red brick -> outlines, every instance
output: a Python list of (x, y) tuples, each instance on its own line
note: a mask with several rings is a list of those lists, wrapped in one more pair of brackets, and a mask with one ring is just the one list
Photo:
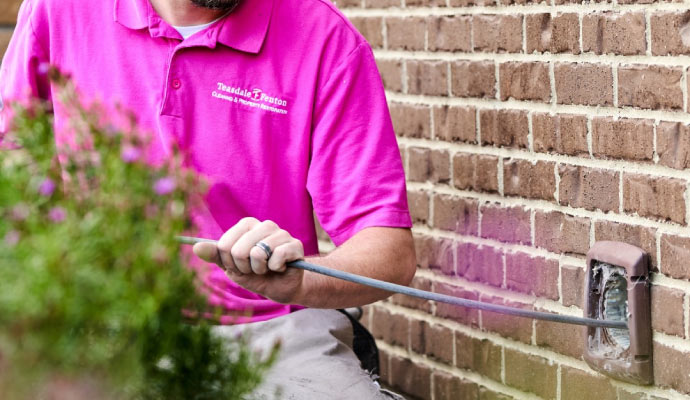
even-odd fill
[(362, 0), (335, 0), (334, 2), (336, 6), (340, 9), (349, 8), (358, 8), (362, 7)]
[(683, 169), (690, 168), (690, 126), (676, 122), (661, 122), (657, 127), (657, 152), (659, 156), (659, 164), (676, 169)]
[(653, 55), (677, 55), (690, 54), (690, 11), (682, 12), (658, 12), (651, 15), (651, 49)]
[(503, 161), (504, 189), (505, 195), (510, 196), (547, 200), (554, 200), (556, 188), (555, 167), (555, 163), (551, 162), (540, 161), (532, 162), (527, 160), (513, 159), (506, 159)]
[(644, 160), (652, 160), (654, 143), (653, 121), (649, 120), (635, 119), (623, 119), (615, 120), (610, 117), (597, 117), (592, 119), (592, 145), (593, 153), (596, 157), (605, 158), (623, 159), (643, 161)]
[(690, 352), (682, 351), (664, 345), (655, 341), (653, 344), (653, 360), (654, 382), (656, 386), (669, 387), (686, 394), (690, 394), (690, 379), (688, 379), (688, 371), (690, 371)]
[(623, 13), (603, 12), (603, 13), (584, 14), (582, 23), (583, 45), (583, 51), (587, 52), (591, 51), (597, 54), (612, 54), (629, 55), (644, 54), (646, 50), (645, 21), (645, 17), (643, 12), (635, 13)]
[(683, 291), (657, 285), (653, 285), (651, 289), (652, 315), (652, 327), (654, 330), (681, 337), (685, 337), (684, 300), (685, 295)]
[(357, 30), (364, 36), (371, 46), (373, 48), (382, 48), (383, 44), (382, 23), (382, 18), (356, 17), (352, 17), (350, 20)]
[(478, 224), (478, 203), (476, 200), (463, 198), (442, 194), (436, 194), (433, 198), (434, 215), (433, 226), (439, 229), (446, 230), (468, 235), (476, 235)]
[(584, 308), (583, 297), (584, 283), (585, 273), (584, 269), (576, 266), (563, 265), (561, 268), (561, 274), (562, 296), (561, 301), (564, 306), (575, 306), (579, 308)]
[(372, 321), (371, 332), (374, 337), (382, 340), (391, 345), (407, 348), (408, 344), (409, 321), (403, 314), (392, 314), (387, 310), (381, 307), (374, 307), (372, 310)]
[(315, 215), (314, 219), (315, 227), (317, 238), (318, 240), (323, 241), (330, 241), (330, 237), (329, 236), (323, 229)]
[(618, 72), (618, 100), (619, 106), (629, 106), (647, 109), (677, 110), (683, 108), (683, 95), (680, 83), (682, 76), (681, 68), (642, 65), (620, 66)]
[(453, 255), (455, 251), (455, 245), (451, 239), (435, 238), (429, 243), (432, 247), (428, 267), (433, 270), (439, 270), (447, 275), (455, 275), (456, 273), (455, 266), (453, 260)]
[(467, 52), (472, 50), (471, 41), (471, 17), (465, 16), (443, 16), (431, 20), (428, 25), (428, 40), (429, 50), (434, 51), (460, 51)]
[(664, 220), (670, 220), (682, 224), (686, 222), (685, 194), (687, 183), (678, 179), (662, 177), (654, 177), (637, 174), (625, 174), (623, 177), (623, 188), (624, 208), (626, 212), (636, 213), (641, 216), (646, 217), (658, 218)]
[(424, 331), (426, 323), (424, 320), (410, 319), (409, 332), (409, 347), (408, 351), (420, 354), (425, 354), (425, 333)]
[(597, 221), (595, 224), (595, 241), (621, 241), (639, 247), (650, 255), (651, 262), (653, 269), (657, 266), (656, 243), (656, 229), (635, 225), (605, 221)]
[(473, 17), (473, 28), (474, 50), (482, 52), (504, 52), (513, 53), (522, 52), (522, 16), (506, 15), (477, 15)]
[(558, 261), (533, 256), (523, 253), (506, 253), (506, 284), (509, 289), (541, 297), (545, 297), (554, 300), (558, 300), (559, 298), (557, 285), (559, 272)]
[(518, 388), (518, 389), (536, 394), (543, 398), (556, 398), (557, 380), (557, 365), (547, 359), (523, 353), (510, 349), (505, 349), (505, 381), (507, 385)]
[(551, 92), (548, 63), (540, 62), (509, 62), (500, 64), (499, 70), (500, 92), (501, 100), (507, 100), (511, 98), (518, 100), (533, 100), (545, 102), (550, 101), (551, 96)]
[(453, 365), (453, 347), (454, 335), (452, 330), (446, 327), (439, 325), (432, 325), (424, 322), (422, 335), (424, 346), (420, 350), (414, 350), (421, 354), (424, 354), (430, 358), (449, 365)]
[(430, 109), (425, 106), (412, 105), (396, 103), (390, 104), (390, 111), (396, 135), (417, 138), (430, 138)]
[(470, 243), (462, 243), (458, 245), (457, 254), (457, 275), (471, 281), (476, 281), (488, 284), (497, 287), (501, 287), (503, 283), (504, 277), (503, 252), (493, 247), (477, 245)]
[(4, 56), (5, 52), (9, 44), (12, 34), (13, 31), (10, 29), (0, 28), (0, 61)]
[(660, 268), (662, 273), (673, 278), (690, 280), (690, 268), (688, 268), (688, 260), (690, 260), (690, 238), (666, 234), (661, 236), (661, 253)]
[(493, 380), (500, 381), (501, 365), (501, 348), (489, 340), (470, 337), (457, 331), (455, 344), (456, 352), (456, 366), (459, 368), (474, 371)]
[(379, 374), (380, 376), (381, 382), (390, 385), (391, 382), (389, 370), (390, 360), (390, 356), (384, 349), (379, 349), (379, 360), (380, 360), (379, 364), (380, 370)]
[[(486, 311), (482, 311), (482, 329), (497, 333), (502, 336), (508, 338), (525, 343), (530, 344), (532, 338), (533, 324), (531, 319), (495, 313)], [(482, 295), (480, 300), (484, 302), (529, 310), (533, 309), (532, 305), (508, 301), (504, 299), (487, 295)]]
[(496, 0), (449, 0), (450, 4), (448, 4), (452, 7), (461, 7), (477, 5), (480, 6), (492, 6), (496, 5)]
[(552, 115), (544, 113), (536, 113), (532, 115), (532, 122), (533, 142), (535, 151), (544, 152), (557, 153), (576, 156), (586, 155), (589, 153), (587, 139), (587, 119), (585, 116), (564, 114)]
[(0, 25), (15, 25), (16, 21), (20, 5), (21, 5), (23, 0), (3, 0), (0, 4)]
[(432, 173), (430, 163), (430, 151), (428, 148), (414, 147), (407, 148), (407, 159), (408, 166), (406, 170), (406, 179), (409, 181), (423, 182), (427, 181)]
[(526, 16), (526, 41), (528, 53), (538, 52), (565, 53), (580, 54), (579, 32), (580, 32), (578, 15), (574, 13), (559, 14), (552, 18), (547, 12), (542, 14), (532, 14)]
[(495, 82), (496, 84), (495, 67), (494, 62), (484, 61), (456, 61), (451, 64), (451, 91), (454, 96), (461, 97), (495, 98), (496, 93)]
[(401, 1), (399, 0), (366, 0), (364, 1), (366, 9), (367, 8), (379, 8), (400, 7), (401, 5)]
[(469, 107), (439, 106), (433, 108), (434, 122), (434, 134), (437, 139), (452, 142), (459, 142), (476, 143), (476, 109)]
[(475, 383), (463, 379), (440, 371), (434, 371), (433, 376), (434, 388), (433, 386), (434, 398), (436, 400), (475, 400), (479, 398), (479, 386)]
[(386, 19), (387, 43), (389, 49), (398, 50), (424, 50), (425, 46), (426, 28), (426, 21), (424, 18), (414, 17), (405, 18), (391, 17)]
[(583, 330), (568, 324), (549, 322), (538, 319), (535, 323), (535, 334), (537, 346), (544, 348), (549, 348), (557, 352), (577, 359), (581, 358), (584, 352), (584, 345), (585, 339)]
[(414, 234), (413, 236), (418, 268), (423, 269), (438, 269), (447, 271), (448, 274), (454, 274), (453, 255), (455, 248), (452, 240), (440, 238), (436, 238), (424, 235)]
[[(572, 4), (588, 4), (589, 2), (585, 0), (556, 0), (553, 2), (557, 5)], [(593, 3), (612, 3), (612, 0), (594, 0)]]
[[(400, 294), (395, 294), (390, 298), (392, 303), (400, 306), (423, 311), (427, 313), (431, 313), (431, 301)], [(431, 281), (419, 277), (415, 277), (409, 287), (426, 291), (431, 291)]]
[(433, 238), (430, 236), (419, 234), (413, 231), (413, 239), (415, 250), (416, 255), (417, 267), (421, 269), (428, 269), (430, 260), (432, 257), (431, 250), (432, 252), (432, 244)]
[(613, 79), (611, 67), (604, 65), (584, 63), (556, 63), (554, 70), (557, 100), (559, 104), (603, 105), (613, 105)]
[[(458, 322), (462, 324), (477, 327), (479, 324), (479, 314), (478, 310), (458, 306), (439, 302), (436, 302), (436, 307), (434, 315), (441, 318), (447, 318)], [(433, 292), (471, 300), (478, 300), (478, 296), (476, 292), (466, 290), (459, 287), (444, 283), (433, 283), (432, 287)]]
[(406, 168), (406, 163), (407, 159), (406, 152), (406, 148), (404, 145), (400, 144), (399, 145), (399, 151), (401, 159), (401, 162), (404, 168)]
[(537, 211), (535, 215), (535, 245), (546, 249), (555, 253), (569, 253), (586, 254), (589, 248), (590, 221), (585, 218), (576, 217), (557, 212), (547, 212)]
[(482, 386), (479, 390), (479, 400), (512, 400), (515, 399), (511, 396), (495, 392), (487, 388)]
[(444, 61), (407, 61), (407, 74), (408, 92), (411, 94), (420, 94), (440, 96), (447, 96), (449, 91), (448, 84), (448, 64)]
[(472, 154), (470, 153), (456, 153), (453, 158), (453, 185), (457, 188), (463, 190), (470, 190), (482, 192), (498, 192), (498, 158), (494, 156)]
[(487, 144), (505, 147), (527, 148), (528, 144), (528, 135), (529, 131), (527, 113), (519, 110), (488, 110), (480, 110), (480, 135), (482, 144)]
[(481, 206), (482, 219), (481, 220), (481, 237), (498, 240), (504, 242), (512, 243), (531, 244), (531, 235), (530, 212), (519, 206), (510, 207), (501, 205), (497, 203), (488, 203)]
[(377, 59), (376, 63), (384, 85), (386, 90), (397, 92), (402, 92), (403, 87), (402, 82), (402, 62), (395, 60), (387, 60)]
[(616, 391), (608, 379), (600, 375), (593, 375), (584, 371), (565, 366), (562, 366), (561, 375), (561, 400), (579, 400), (586, 399), (609, 400), (617, 400)]
[(430, 398), (431, 394), (431, 369), (426, 365), (413, 362), (411, 360), (392, 355), (390, 357), (390, 370), (391, 384), (392, 388), (422, 399)]
[(425, 191), (408, 190), (407, 195), (408, 203), (411, 216), (414, 223), (425, 224), (429, 223), (429, 206), (430, 202), (429, 197), (429, 193)]
[(450, 157), (448, 152), (444, 150), (432, 150), (420, 147), (410, 147), (407, 152), (408, 162), (408, 179), (411, 181), (421, 182), (428, 181), (435, 183), (449, 183), (450, 179)]
[[(663, 3), (679, 3), (683, 1), (681, 0), (619, 0), (617, 4), (644, 4)], [(652, 399), (655, 396), (651, 396)]]
[(443, 7), (447, 6), (445, 0), (404, 0), (405, 6), (405, 7), (416, 6), (433, 6)]
[(618, 211), (619, 207), (619, 172), (568, 165), (560, 165), (558, 169), (560, 177), (559, 194), (559, 198), (560, 204), (580, 208), (585, 208), (590, 210), (597, 209), (604, 211)]
[(503, 0), (502, 2), (501, 0), (501, 5), (526, 5), (533, 4), (542, 3), (545, 1), (541, 0)]

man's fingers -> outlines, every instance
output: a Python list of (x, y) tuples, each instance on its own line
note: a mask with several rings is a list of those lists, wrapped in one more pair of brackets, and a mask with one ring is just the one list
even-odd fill
[(267, 266), (269, 270), (277, 272), (282, 272), (285, 270), (287, 262), (303, 259), (304, 257), (303, 245), (299, 240), (292, 238), (289, 241), (282, 244), (273, 249), (273, 253), (271, 257), (268, 261), (268, 265)]
[[(271, 221), (264, 221), (253, 225), (252, 228), (239, 238), (233, 246), (230, 252), (234, 262), (238, 269), (244, 273), (259, 273), (263, 269), (259, 264), (257, 271), (253, 271), (252, 264), (249, 257), (254, 254), (253, 263), (260, 262), (260, 253), (255, 252), (257, 249), (253, 249), (256, 243), (265, 239), (275, 232), (280, 230), (277, 224)], [(263, 256), (265, 261), (265, 252)]]
[[(250, 264), (254, 273), (262, 275), (269, 271), (267, 260), (268, 256), (265, 251), (254, 244), (250, 250)], [(272, 252), (281, 246), (292, 241), (293, 240), (287, 231), (280, 229), (260, 240), (270, 248)]]
[(234, 260), (232, 253), (232, 250), (235, 246), (238, 240), (260, 222), (254, 218), (244, 218), (222, 235), (217, 246), (222, 262), (221, 266), (232, 273), (251, 273), (251, 270), (248, 265), (237, 265)]
[(202, 259), (202, 260), (222, 266), (222, 261), (219, 255), (217, 247), (214, 243), (205, 242), (196, 243), (193, 247), (193, 251), (195, 255)]

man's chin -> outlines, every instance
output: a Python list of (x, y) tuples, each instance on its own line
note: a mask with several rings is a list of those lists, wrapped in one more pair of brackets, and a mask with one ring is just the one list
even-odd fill
[(217, 10), (225, 10), (230, 11), (236, 7), (239, 4), (240, 0), (191, 0), (191, 2), (197, 6), (210, 9)]

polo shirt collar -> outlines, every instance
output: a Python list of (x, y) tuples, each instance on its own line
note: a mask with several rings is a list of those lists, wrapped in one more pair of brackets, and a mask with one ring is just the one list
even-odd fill
[[(274, 0), (240, 0), (240, 3), (235, 10), (225, 17), (211, 29), (210, 38), (222, 44), (240, 51), (251, 53), (258, 53), (261, 48), (266, 37), (273, 9)], [(137, 30), (147, 28), (152, 32), (163, 22), (161, 18), (157, 16), (151, 5), (149, 0), (114, 0), (114, 20), (128, 28)]]

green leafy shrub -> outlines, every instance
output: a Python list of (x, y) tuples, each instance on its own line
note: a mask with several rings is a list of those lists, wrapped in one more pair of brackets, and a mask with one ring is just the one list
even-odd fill
[(135, 131), (116, 131), (101, 122), (99, 106), (82, 106), (70, 81), (53, 69), (48, 72), (60, 88), (59, 103), (70, 115), (69, 125), (76, 142), (56, 150), (52, 116), (41, 103), (18, 110), (12, 129), (3, 142), (14, 144), (14, 149), (0, 151), (0, 389), (6, 399), (35, 398), (49, 394), (58, 399), (60, 391), (81, 393), (84, 398), (205, 399), (239, 399), (255, 388), (276, 354), (262, 358), (251, 352), (242, 338), (231, 344), (213, 336), (207, 321), (189, 319), (210, 311), (202, 296), (197, 294), (193, 273), (182, 265), (175, 236), (188, 228), (185, 207), (199, 193), (200, 180), (182, 167), (182, 155), (176, 151), (164, 165), (153, 168), (142, 159), (146, 144)]

